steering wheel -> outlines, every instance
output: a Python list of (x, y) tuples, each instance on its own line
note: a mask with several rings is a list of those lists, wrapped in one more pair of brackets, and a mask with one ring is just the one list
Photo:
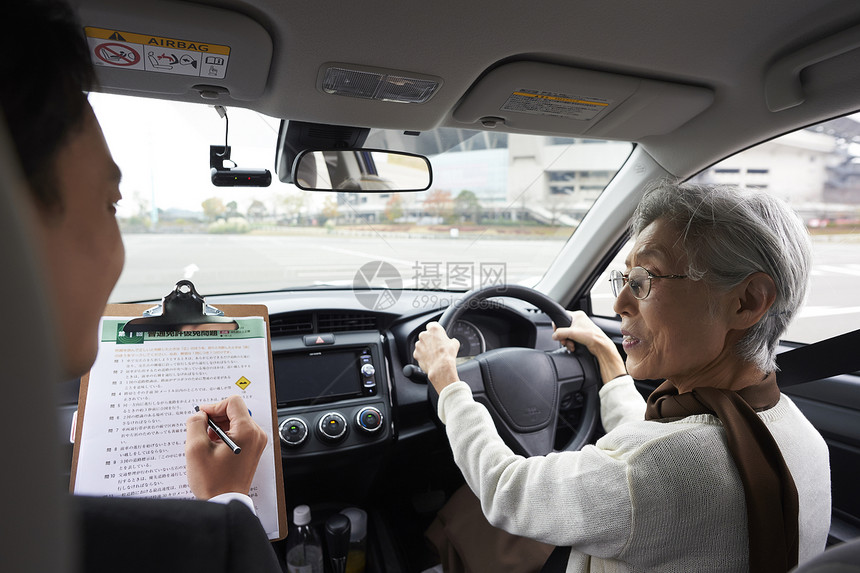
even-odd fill
[[(535, 349), (515, 347), (495, 349), (481, 354), (473, 359), (458, 366), (459, 378), (470, 386), (474, 399), (487, 407), (503, 440), (517, 453), (526, 456), (545, 455), (553, 451), (576, 450), (581, 449), (593, 434), (598, 422), (600, 377), (595, 359), (578, 344), (574, 353), (562, 348), (549, 352)], [(489, 306), (483, 301), (501, 296), (519, 299), (533, 304), (548, 315), (557, 326), (569, 326), (572, 320), (563, 307), (545, 295), (532, 289), (516, 285), (496, 285), (472, 291), (450, 306), (438, 321), (448, 335), (452, 335), (453, 325), (467, 310)], [(578, 395), (582, 398), (582, 411), (572, 437), (561, 450), (554, 449), (561, 397)], [(433, 411), (437, 412), (438, 394), (432, 385), (428, 383), (428, 394)]]

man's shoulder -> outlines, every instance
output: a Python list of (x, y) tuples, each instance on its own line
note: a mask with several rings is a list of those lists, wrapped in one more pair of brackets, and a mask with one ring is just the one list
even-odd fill
[(258, 519), (245, 505), (238, 501), (222, 504), (191, 500), (166, 500), (73, 496), (73, 517), (79, 535), (83, 570), (90, 571), (113, 570), (159, 572), (196, 570), (219, 571), (280, 571), (274, 552)]

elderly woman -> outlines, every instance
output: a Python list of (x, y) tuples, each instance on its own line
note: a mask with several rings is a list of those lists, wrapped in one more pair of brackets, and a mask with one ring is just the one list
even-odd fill
[[(803, 301), (810, 269), (810, 247), (805, 228), (787, 206), (767, 195), (729, 188), (660, 183), (645, 194), (632, 219), (634, 245), (626, 260), (626, 271), (610, 274), (620, 318), (627, 367), (610, 339), (581, 312), (574, 312), (572, 326), (557, 329), (553, 336), (569, 349), (581, 343), (596, 357), (604, 383), (600, 391), (602, 423), (608, 434), (581, 450), (528, 458), (517, 456), (502, 442), (485, 407), (473, 401), (468, 385), (458, 380), (455, 358), (459, 344), (434, 323), (422, 334), (413, 354), (441, 396), (438, 408), (457, 463), (491, 523), (511, 533), (571, 549), (566, 571), (756, 572), (786, 571), (824, 549), (830, 522), (830, 488), (828, 450), (822, 438), (788, 397), (780, 394), (775, 378), (776, 343)], [(633, 379), (666, 379), (645, 402), (635, 388)]]

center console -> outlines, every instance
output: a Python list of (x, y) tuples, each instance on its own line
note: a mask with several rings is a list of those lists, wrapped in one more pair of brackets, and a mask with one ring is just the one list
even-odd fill
[(352, 333), (332, 333), (272, 338), (272, 348), (282, 457), (287, 458), (323, 455), (334, 452), (344, 452), (383, 442), (393, 437), (390, 388), (380, 335), (376, 332), (356, 332)]

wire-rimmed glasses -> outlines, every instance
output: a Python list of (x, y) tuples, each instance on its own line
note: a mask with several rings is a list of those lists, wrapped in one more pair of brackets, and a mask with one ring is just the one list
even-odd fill
[(616, 270), (611, 271), (609, 280), (611, 285), (614, 296), (618, 297), (626, 284), (629, 286), (634, 297), (639, 300), (645, 299), (650, 293), (652, 279), (682, 279), (687, 278), (687, 275), (656, 275), (642, 267), (638, 266), (633, 268), (626, 274)]

